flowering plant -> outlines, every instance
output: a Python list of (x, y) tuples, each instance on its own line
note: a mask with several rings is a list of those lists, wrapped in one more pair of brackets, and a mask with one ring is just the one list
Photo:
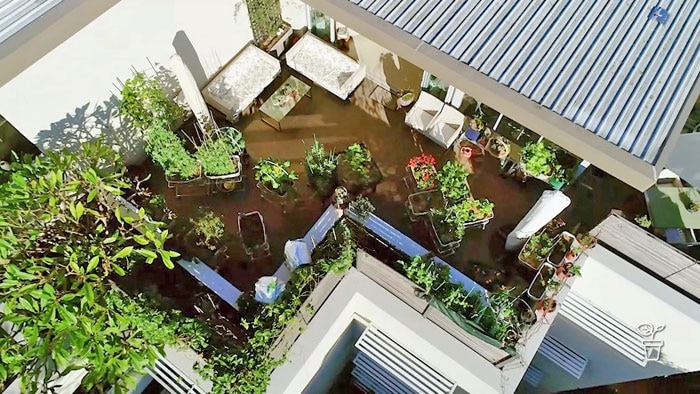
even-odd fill
[(418, 189), (425, 190), (433, 189), (436, 185), (437, 172), (435, 168), (436, 160), (432, 155), (423, 153), (413, 157), (409, 160), (408, 165), (411, 170), (417, 185)]

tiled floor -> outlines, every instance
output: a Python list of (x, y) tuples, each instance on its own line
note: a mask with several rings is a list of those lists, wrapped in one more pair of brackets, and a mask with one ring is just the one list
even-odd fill
[[(321, 88), (313, 86), (313, 99), (304, 98), (282, 122), (283, 131), (279, 132), (261, 121), (258, 113), (246, 116), (236, 126), (243, 132), (252, 163), (244, 170), (246, 191), (195, 197), (175, 198), (172, 190), (166, 188), (158, 169), (154, 168), (154, 189), (166, 196), (170, 205), (179, 215), (191, 215), (199, 207), (208, 207), (224, 217), (227, 232), (235, 235), (237, 213), (258, 210), (263, 213), (273, 257), (247, 264), (238, 238), (231, 239), (232, 258), (222, 264), (208, 261), (235, 285), (244, 290), (251, 289), (258, 277), (272, 274), (283, 260), (284, 241), (302, 237), (323, 211), (325, 204), (308, 185), (302, 164), (305, 149), (313, 142), (314, 136), (328, 148), (340, 151), (355, 142), (365, 142), (385, 177), (370, 199), (376, 207), (376, 214), (429, 249), (432, 245), (424, 224), (409, 221), (404, 206), (408, 193), (402, 179), (408, 158), (421, 152), (430, 153), (438, 159), (438, 166), (455, 157), (453, 151), (443, 149), (423, 136), (412, 132), (403, 124), (405, 112), (392, 110), (368, 98), (375, 85), (366, 79), (349, 101), (342, 101)], [(522, 271), (514, 257), (504, 253), (504, 241), (498, 234), (498, 230), (515, 224), (523, 217), (547, 186), (536, 179), (523, 183), (499, 176), (497, 159), (487, 156), (474, 158), (475, 170), (469, 181), (473, 194), (479, 198), (487, 198), (495, 203), (495, 217), (484, 230), (470, 229), (456, 255), (446, 257), (448, 263), (468, 274), (475, 264), (506, 270), (514, 283), (524, 283), (518, 277)], [(566, 192), (572, 197), (573, 205), (564, 213), (570, 226), (579, 222), (592, 227), (612, 209), (638, 194), (610, 177), (592, 177), (590, 189), (581, 185), (572, 187)], [(284, 206), (264, 200), (255, 185), (252, 167), (257, 160), (266, 157), (289, 160), (300, 177), (296, 184), (297, 198)], [(284, 72), (261, 97), (266, 98), (286, 79), (288, 73)]]

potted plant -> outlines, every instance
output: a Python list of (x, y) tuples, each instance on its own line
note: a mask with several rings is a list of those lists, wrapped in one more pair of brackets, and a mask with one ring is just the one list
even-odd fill
[(254, 168), (255, 172), (255, 178), (258, 183), (259, 187), (262, 187), (268, 191), (279, 196), (285, 196), (289, 191), (293, 189), (294, 183), (298, 178), (297, 174), (291, 169), (291, 163), (288, 161), (281, 161), (268, 158), (260, 160)]
[(559, 282), (553, 279), (556, 273), (556, 268), (546, 262), (541, 264), (527, 290), (527, 293), (530, 298), (534, 300), (539, 300), (543, 298), (548, 291), (556, 292), (558, 290)]
[(410, 105), (414, 100), (415, 99), (415, 95), (410, 89), (406, 89), (399, 92), (399, 94), (397, 100), (397, 109)]
[(553, 175), (554, 172), (557, 165), (556, 155), (554, 149), (543, 142), (539, 141), (534, 143), (529, 143), (521, 149), (521, 159), (520, 163), (522, 169), (525, 174), (530, 176), (548, 178)]
[(557, 268), (556, 274), (558, 279), (563, 282), (570, 278), (574, 276), (581, 276), (581, 268), (579, 265), (575, 265), (572, 260), (572, 262), (567, 261), (561, 266)]
[(336, 169), (338, 164), (337, 156), (333, 152), (327, 153), (323, 145), (314, 136), (314, 143), (305, 153), (304, 165), (309, 176), (310, 184), (322, 193), (326, 197), (331, 194), (335, 184)]
[(375, 210), (374, 206), (367, 197), (361, 196), (350, 202), (348, 208), (363, 222), (370, 217), (370, 216)]
[(547, 257), (552, 250), (557, 240), (557, 238), (544, 231), (538, 233), (531, 236), (521, 250), (518, 257), (520, 262), (533, 269), (539, 269), (542, 264), (544, 263)]
[(242, 135), (239, 131), (232, 127), (228, 127), (213, 131), (210, 137), (205, 139), (203, 143), (199, 146), (195, 155), (201, 164), (204, 174), (211, 179), (223, 179), (239, 177), (241, 174), (242, 165), (240, 156), (245, 147)]
[(285, 30), (279, 31), (283, 26), (286, 27), (281, 15), (281, 8), (279, 0), (248, 0), (246, 3), (251, 27), (253, 34), (255, 44), (264, 49), (271, 47), (277, 37), (283, 34)]
[(145, 150), (152, 160), (164, 170), (166, 178), (170, 187), (175, 183), (182, 183), (191, 182), (200, 178), (201, 174), (201, 168), (199, 163), (186, 149), (184, 145), (184, 141), (162, 123), (155, 123), (149, 127), (147, 132)]
[(418, 190), (429, 190), (436, 187), (437, 172), (435, 168), (436, 160), (432, 155), (423, 153), (413, 157), (408, 161), (408, 168), (409, 168)]
[(589, 233), (584, 233), (586, 234), (578, 234), (576, 238), (579, 244), (582, 249), (590, 249), (594, 248), (597, 244), (598, 239), (597, 238), (597, 237)]
[(224, 234), (224, 224), (221, 217), (215, 215), (213, 212), (209, 211), (197, 218), (191, 220), (197, 239), (196, 245), (205, 247), (210, 250), (216, 250), (218, 243)]
[(124, 85), (121, 92), (121, 99), (119, 105), (119, 113), (128, 119), (130, 123), (138, 128), (145, 129), (156, 123), (162, 123), (168, 128), (178, 119), (184, 117), (184, 110), (166, 95), (157, 81), (152, 78), (148, 78), (144, 73), (137, 73), (131, 78), (125, 81)]
[(563, 263), (566, 256), (568, 252), (570, 252), (575, 238), (571, 235), (567, 233), (563, 233), (559, 238), (548, 257), (547, 258), (549, 263), (555, 266), (559, 267)]
[(339, 155), (338, 160), (337, 174), (339, 182), (342, 186), (346, 187), (350, 193), (357, 194), (365, 189), (374, 187), (378, 184), (382, 177), (381, 173), (372, 159), (370, 152), (364, 144), (355, 143), (349, 146), (345, 152)]
[(466, 199), (470, 197), (470, 190), (467, 181), (468, 173), (465, 168), (455, 161), (447, 161), (437, 175), (440, 190), (448, 201), (452, 203), (458, 202)]
[(493, 156), (499, 159), (504, 159), (509, 155), (510, 151), (510, 143), (503, 137), (499, 135), (495, 137), (490, 138), (487, 144), (487, 151)]
[(346, 188), (340, 186), (335, 188), (332, 199), (334, 206), (338, 209), (345, 209), (349, 199), (349, 194)]
[(548, 314), (552, 312), (556, 309), (557, 303), (556, 299), (552, 297), (547, 297), (537, 302), (536, 309), (538, 311), (541, 313), (543, 318)]
[(478, 112), (474, 114), (470, 121), (466, 130), (465, 131), (465, 135), (468, 140), (473, 141), (477, 141), (486, 127), (485, 123), (483, 119), (483, 113)]
[(641, 227), (648, 230), (651, 227), (652, 223), (648, 216), (646, 215), (639, 215), (634, 218), (635, 222)]
[(164, 196), (159, 194), (155, 194), (146, 201), (145, 207), (151, 216), (155, 219), (159, 221), (170, 221), (174, 220), (178, 216), (168, 207)]

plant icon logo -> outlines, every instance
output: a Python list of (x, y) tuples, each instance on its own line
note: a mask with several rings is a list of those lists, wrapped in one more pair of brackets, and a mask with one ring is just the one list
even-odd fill
[(665, 325), (654, 326), (653, 324), (647, 323), (638, 325), (637, 332), (643, 337), (642, 342), (645, 348), (645, 361), (659, 361), (661, 354), (661, 349), (664, 344), (664, 340), (656, 340), (655, 337), (656, 333), (664, 329)]

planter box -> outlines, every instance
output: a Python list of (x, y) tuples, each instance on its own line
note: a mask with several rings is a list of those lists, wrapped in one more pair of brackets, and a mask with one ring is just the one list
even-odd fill
[(407, 167), (409, 170), (417, 190), (421, 191), (424, 190), (431, 190), (435, 188), (437, 184), (437, 171), (433, 165), (429, 165), (425, 164), (425, 166), (431, 174), (431, 176), (434, 181), (433, 186), (425, 188), (420, 188), (419, 186), (417, 173), (416, 166), (409, 166)]
[(564, 259), (567, 252), (571, 249), (575, 242), (575, 236), (567, 232), (563, 232), (560, 236), (559, 239), (550, 253), (547, 258), (547, 262), (552, 265), (556, 267), (560, 267), (564, 263)]
[(457, 238), (455, 235), (450, 232), (446, 231), (445, 227), (450, 227), (441, 221), (436, 223), (437, 219), (431, 214), (429, 216), (430, 220), (431, 228), (435, 236), (440, 248), (445, 249), (452, 249), (458, 247), (461, 242), (461, 238)]
[(426, 309), (428, 305), (427, 301), (417, 296), (416, 292), (424, 290), (410, 280), (360, 249), (358, 249), (356, 264), (358, 270), (369, 277), (385, 289), (404, 302), (419, 313), (423, 313)]
[[(534, 270), (538, 270), (542, 264), (546, 262), (550, 252), (539, 260), (535, 256), (525, 257), (523, 254), (523, 252), (528, 244), (529, 244), (532, 237), (530, 237), (525, 244), (518, 255), (518, 258), (520, 262), (529, 268)], [(555, 246), (558, 241), (558, 236), (556, 236), (554, 242)], [(536, 234), (540, 234), (543, 230), (542, 231)]]
[(231, 157), (232, 161), (236, 170), (235, 172), (229, 174), (219, 175), (205, 175), (208, 179), (213, 180), (220, 180), (233, 179), (241, 176), (242, 168), (242, 163), (241, 159), (239, 155), (235, 155)]
[(189, 179), (182, 179), (178, 177), (171, 177), (166, 174), (165, 177), (167, 184), (169, 188), (174, 188), (181, 185), (195, 185), (202, 180), (202, 171), (200, 165), (199, 170), (199, 175), (193, 178)]
[[(556, 273), (556, 268), (548, 263), (544, 262), (539, 268), (533, 280), (527, 290), (527, 293), (530, 298), (537, 301), (543, 299), (547, 292), (547, 288), (546, 285), (549, 281)], [(542, 279), (545, 283), (543, 287), (541, 283)]]
[(422, 216), (428, 214), (431, 209), (438, 209), (445, 208), (447, 203), (441, 191), (434, 189), (414, 193), (409, 195), (408, 202), (410, 213), (415, 216)]

